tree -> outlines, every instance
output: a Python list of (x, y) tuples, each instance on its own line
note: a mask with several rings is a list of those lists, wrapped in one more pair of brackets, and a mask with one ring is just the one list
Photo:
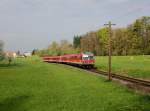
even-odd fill
[(150, 27), (149, 29), (150, 25), (150, 17), (144, 16), (138, 19), (132, 24), (127, 28), (131, 28), (130, 29), (133, 33), (133, 34), (139, 38), (141, 38), (141, 42), (142, 40), (141, 45), (141, 49), (143, 54), (149, 54), (146, 52), (149, 52), (149, 49), (150, 45), (149, 47), (150, 37)]
[(99, 39), (96, 32), (90, 32), (84, 35), (82, 35), (81, 40), (81, 51), (84, 52), (91, 52), (95, 54), (93, 55), (99, 55)]
[(73, 40), (73, 44), (74, 48), (80, 48), (81, 46), (81, 41), (80, 43), (81, 37), (82, 36), (77, 36), (79, 35), (75, 36), (74, 36)]
[(107, 46), (108, 48), (108, 29), (107, 28), (103, 28), (97, 31), (97, 35), (99, 39), (99, 51), (100, 51), (99, 55), (107, 55), (108, 50)]
[(61, 55), (68, 54), (76, 53), (76, 51), (71, 43), (70, 43), (66, 40), (61, 40), (60, 45)]
[(17, 56), (20, 56), (21, 54), (19, 50), (16, 52)]
[(3, 60), (4, 59), (4, 55), (3, 48), (4, 44), (3, 41), (0, 40), (0, 60)]
[(48, 47), (47, 52), (48, 55), (61, 55), (61, 52), (59, 44), (57, 42), (53, 41)]
[(33, 49), (32, 54), (33, 55), (37, 55), (38, 53), (38, 49)]

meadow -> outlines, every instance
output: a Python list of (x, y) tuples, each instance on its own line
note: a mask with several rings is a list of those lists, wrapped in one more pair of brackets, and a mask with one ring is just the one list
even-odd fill
[[(150, 56), (146, 55), (142, 56), (113, 56), (112, 59), (112, 72), (119, 73), (117, 74), (122, 74), (127, 76), (131, 76), (132, 77), (145, 79), (150, 80)], [(97, 66), (99, 70), (103, 70), (107, 71), (108, 65), (108, 57), (106, 56), (100, 56), (102, 57), (98, 56), (100, 57), (95, 57), (95, 61), (96, 61), (95, 65)]]
[[(150, 111), (150, 95), (145, 95), (138, 93), (119, 84), (115, 82), (108, 82), (105, 78), (91, 74), (83, 70), (60, 64), (56, 64), (44, 63), (37, 57), (32, 58), (28, 58), (12, 60), (14, 61), (9, 65), (5, 62), (0, 62), (0, 111)], [(102, 58), (97, 58), (100, 59)]]

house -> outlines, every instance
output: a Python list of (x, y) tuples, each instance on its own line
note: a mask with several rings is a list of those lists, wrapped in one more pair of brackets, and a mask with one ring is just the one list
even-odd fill
[(8, 51), (6, 53), (5, 51), (5, 56), (8, 57), (16, 58), (17, 56), (16, 52)]

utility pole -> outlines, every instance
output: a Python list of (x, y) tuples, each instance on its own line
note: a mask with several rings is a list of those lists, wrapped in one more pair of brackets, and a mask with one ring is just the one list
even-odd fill
[(108, 48), (109, 52), (108, 65), (108, 78), (110, 82), (112, 80), (111, 67), (111, 63), (112, 49), (112, 38), (111, 40), (112, 36), (112, 28), (111, 30), (112, 26), (112, 25), (116, 25), (117, 24), (112, 24), (110, 20), (108, 23), (109, 24), (103, 24), (107, 26), (108, 26), (109, 32), (109, 43)]

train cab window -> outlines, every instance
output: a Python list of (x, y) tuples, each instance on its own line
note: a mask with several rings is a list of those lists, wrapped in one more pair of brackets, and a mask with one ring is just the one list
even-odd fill
[(89, 56), (87, 57), (83, 57), (83, 60), (93, 60), (95, 58), (93, 56)]
[(90, 60), (94, 60), (94, 57), (93, 56), (89, 56), (89, 58)]
[(87, 57), (83, 57), (83, 60), (89, 60), (89, 58)]

